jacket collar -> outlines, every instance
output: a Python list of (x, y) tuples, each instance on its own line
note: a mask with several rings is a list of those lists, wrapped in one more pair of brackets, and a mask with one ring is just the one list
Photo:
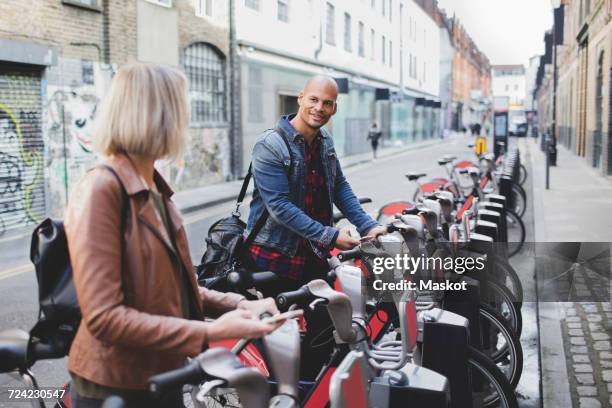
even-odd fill
[[(128, 195), (133, 195), (148, 190), (141, 179), (128, 156), (124, 154), (113, 154), (108, 159), (108, 163), (117, 173)], [(171, 197), (174, 193), (162, 176), (157, 170), (154, 170), (154, 176), (153, 178), (161, 194), (166, 197)]]
[[(298, 137), (303, 138), (303, 136), (292, 126), (290, 122), (296, 115), (296, 113), (292, 113), (294, 114), (284, 115), (280, 117), (277, 123), (277, 130), (279, 131), (290, 140), (295, 141)], [(323, 138), (329, 137), (327, 132), (323, 127), (319, 131), (319, 135)]]

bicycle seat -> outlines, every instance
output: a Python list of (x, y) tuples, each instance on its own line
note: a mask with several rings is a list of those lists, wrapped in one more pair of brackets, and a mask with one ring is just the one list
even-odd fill
[(27, 366), (27, 353), (29, 338), (29, 334), (22, 330), (13, 329), (0, 332), (0, 372), (9, 372)]
[(449, 159), (445, 157), (438, 159), (438, 164), (442, 166), (452, 162), (454, 160)]
[(427, 175), (426, 173), (419, 173), (411, 172), (404, 175), (411, 181), (413, 181), (418, 180), (418, 179)]

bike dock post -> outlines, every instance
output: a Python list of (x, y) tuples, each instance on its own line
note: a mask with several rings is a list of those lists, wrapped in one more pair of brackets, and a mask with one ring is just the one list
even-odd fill
[(423, 312), (423, 341), (420, 346), (422, 350), (422, 366), (435, 371), (449, 379), (451, 400), (450, 407), (455, 408), (473, 408), (472, 385), (469, 364), (469, 347), (470, 343), (469, 320), (457, 314), (438, 309)]

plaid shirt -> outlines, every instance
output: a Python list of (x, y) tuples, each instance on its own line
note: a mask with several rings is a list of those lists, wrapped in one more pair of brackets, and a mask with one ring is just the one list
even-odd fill
[[(295, 280), (311, 280), (304, 274), (310, 270), (327, 270), (327, 261), (315, 255), (311, 248), (311, 242), (306, 239), (301, 239), (295, 257), (289, 257), (273, 249), (263, 246), (254, 244), (249, 248), (252, 259), (260, 270), (266, 270), (274, 272), (281, 276)], [(305, 143), (305, 184), (304, 211), (308, 216), (326, 226), (330, 225), (331, 217), (331, 210), (328, 206), (328, 196), (323, 165), (320, 152), (321, 138), (319, 133), (315, 138), (311, 146)]]

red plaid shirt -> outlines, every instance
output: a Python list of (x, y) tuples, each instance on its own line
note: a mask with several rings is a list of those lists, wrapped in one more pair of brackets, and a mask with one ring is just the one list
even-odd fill
[[(259, 269), (271, 271), (288, 278), (296, 280), (309, 280), (314, 277), (304, 276), (308, 270), (327, 270), (327, 261), (320, 258), (311, 250), (311, 242), (306, 239), (300, 239), (295, 257), (289, 257), (271, 248), (255, 244), (250, 247), (250, 253), (253, 260)], [(329, 226), (331, 222), (331, 208), (329, 208), (329, 201), (323, 165), (320, 152), (321, 142), (321, 137), (318, 133), (311, 146), (305, 143), (305, 185), (304, 210), (305, 214), (324, 225)]]

